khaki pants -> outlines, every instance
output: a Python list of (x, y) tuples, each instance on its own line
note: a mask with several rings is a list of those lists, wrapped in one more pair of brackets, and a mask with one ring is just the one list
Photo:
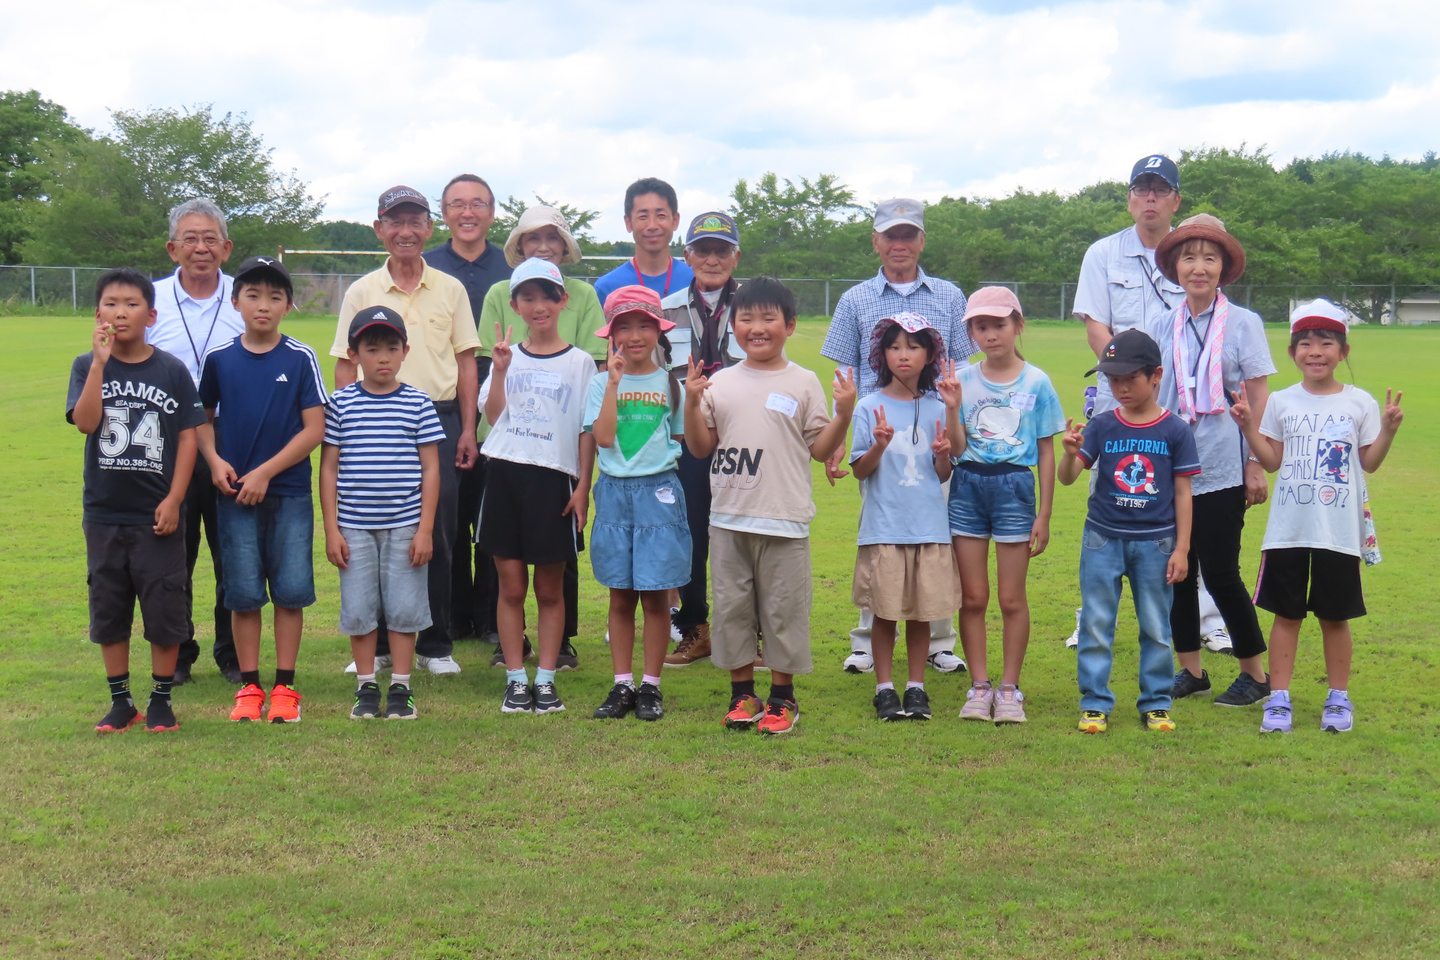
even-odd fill
[(713, 595), (711, 643), (713, 665), (725, 670), (740, 669), (754, 662), (757, 627), (764, 635), (764, 663), (774, 671), (793, 674), (811, 673), (813, 667), (810, 648), (810, 616), (813, 592), (809, 540), (739, 532), (710, 526), (710, 558)]

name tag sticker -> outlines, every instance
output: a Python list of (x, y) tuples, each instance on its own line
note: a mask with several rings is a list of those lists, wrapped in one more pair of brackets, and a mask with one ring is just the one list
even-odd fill
[(558, 371), (548, 370), (533, 370), (531, 374), (531, 385), (533, 390), (557, 390), (561, 385), (562, 379)]
[(1343, 418), (1335, 422), (1327, 425), (1323, 430), (1321, 435), (1324, 440), (1332, 442), (1349, 438), (1351, 431), (1351, 421), (1347, 418)]
[(1011, 395), (1010, 400), (1010, 404), (1011, 408), (1021, 411), (1033, 411), (1036, 404), (1036, 394), (1032, 393), (1016, 393)]
[(1195, 376), (1187, 376), (1185, 379), (1185, 385), (1187, 389), (1195, 389), (1197, 381)]
[(779, 393), (770, 393), (766, 402), (766, 409), (779, 412), (788, 417), (793, 417), (798, 409), (798, 401), (790, 396)]
[(658, 501), (663, 504), (674, 504), (676, 500), (672, 487), (661, 487), (656, 489), (655, 494)]

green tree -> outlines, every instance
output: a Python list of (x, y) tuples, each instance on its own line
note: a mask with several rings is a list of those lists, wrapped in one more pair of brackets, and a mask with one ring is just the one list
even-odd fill
[[(582, 245), (593, 242), (589, 230), (599, 216), (601, 211), (579, 208), (567, 203), (548, 200), (535, 194), (536, 205), (550, 206), (559, 210), (565, 218), (573, 236)], [(499, 210), (487, 236), (491, 241), (503, 246), (529, 204), (511, 194), (506, 200), (498, 201)]]
[(740, 230), (746, 273), (796, 277), (847, 275), (868, 252), (869, 231), (860, 221), (869, 212), (855, 201), (854, 192), (833, 174), (822, 174), (814, 180), (802, 177), (798, 185), (769, 171), (756, 180), (753, 186), (745, 179), (738, 180), (730, 195), (733, 201), (730, 212)]
[(0, 91), (0, 263), (19, 263), (19, 244), (28, 236), (28, 222), (35, 204), (43, 198), (47, 158), (54, 146), (75, 143), (88, 138), (88, 134), (70, 121), (63, 107), (41, 97), (37, 91)]

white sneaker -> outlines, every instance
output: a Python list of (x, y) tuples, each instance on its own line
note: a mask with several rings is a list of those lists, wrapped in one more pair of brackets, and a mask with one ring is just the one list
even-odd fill
[(855, 674), (872, 672), (874, 668), (873, 654), (863, 651), (854, 651), (843, 663), (843, 669), (847, 672)]
[(608, 628), (604, 636), (604, 642), (606, 645), (610, 645), (610, 634)]
[(461, 667), (452, 656), (434, 658), (416, 655), (416, 667), (424, 669), (435, 675), (452, 675), (461, 673)]
[[(384, 671), (388, 671), (392, 669), (392, 659), (391, 655), (380, 655), (375, 658), (375, 668), (377, 673)], [(348, 675), (354, 675), (358, 673), (356, 663), (352, 660), (345, 669), (344, 673)]]
[(1079, 632), (1078, 626), (1065, 641), (1065, 645), (1067, 649), (1074, 649), (1078, 648)]
[(1233, 655), (1233, 641), (1225, 628), (1221, 627), (1203, 638), (1203, 646), (1212, 652), (1227, 654)]
[(964, 660), (952, 651), (941, 651), (930, 655), (927, 659), (930, 665), (939, 672), (948, 673), (966, 670), (966, 665)]

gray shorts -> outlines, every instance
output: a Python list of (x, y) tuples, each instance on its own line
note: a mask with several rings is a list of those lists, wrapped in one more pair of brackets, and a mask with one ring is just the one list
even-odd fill
[(416, 633), (432, 625), (428, 595), (427, 565), (411, 566), (408, 551), (419, 526), (412, 524), (404, 527), (374, 530), (341, 527), (349, 549), (348, 567), (339, 571), (341, 602), (339, 630), (349, 636), (364, 636), (377, 628), (380, 613), (383, 609), (388, 630), (400, 633)]
[(808, 537), (795, 539), (709, 527), (711, 549), (710, 558), (714, 598), (712, 609), (712, 664), (724, 670), (735, 670), (750, 665), (754, 659), (757, 627), (764, 635), (764, 663), (773, 670), (793, 674), (809, 674), (813, 669), (810, 645), (810, 618), (813, 587)]

